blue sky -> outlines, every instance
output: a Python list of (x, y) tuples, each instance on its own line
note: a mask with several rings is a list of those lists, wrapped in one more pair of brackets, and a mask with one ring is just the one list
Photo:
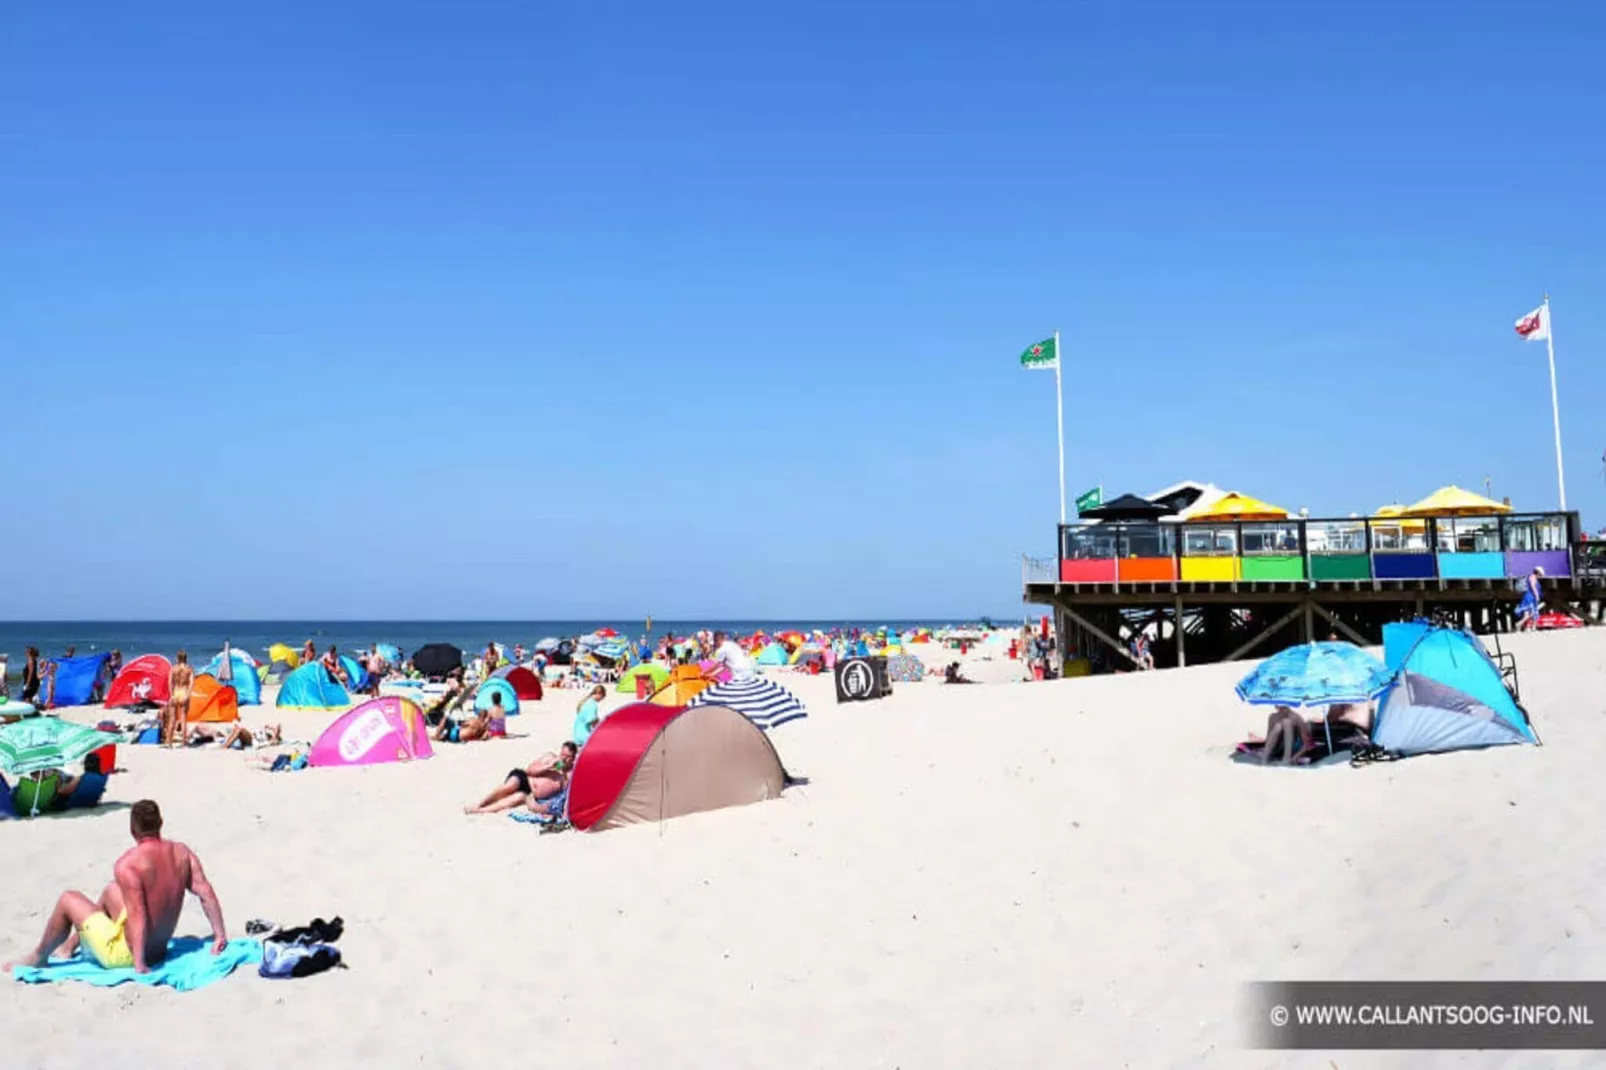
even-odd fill
[(1150, 490), (1181, 478), (1205, 479), (1318, 514), (1345, 514), (1456, 482), (1547, 509), (1557, 497), (1543, 346), (1519, 343), (1511, 324), (1549, 289), (1554, 305), (1570, 504), (1601, 524), (1605, 213), (1601, 211), (1604, 8), (1599, 4), (975, 3), (417, 3), (125, 4), (89, 0), (11, 10), (0, 56), (8, 149), (0, 177), (0, 348), (6, 402), (0, 444), (11, 489), (3, 617), (450, 617), (964, 615), (1017, 605), (1020, 552), (1051, 553), (1057, 502), (1052, 375), (1019, 371), (1018, 351), (1057, 328), (1065, 332), (1068, 489)]

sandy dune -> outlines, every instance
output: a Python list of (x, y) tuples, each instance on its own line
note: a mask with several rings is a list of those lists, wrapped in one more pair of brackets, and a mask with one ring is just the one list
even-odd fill
[[(1590, 1053), (1257, 1053), (1242, 1050), (1241, 982), (1277, 978), (1604, 978), (1600, 770), (1606, 767), (1606, 632), (1516, 637), (1525, 698), (1547, 746), (1417, 759), (1356, 769), (1262, 770), (1229, 763), (1226, 751), (1260, 719), (1230, 693), (1245, 664), (1041, 684), (905, 685), (881, 703), (836, 707), (829, 679), (784, 675), (814, 714), (774, 733), (787, 766), (812, 780), (777, 802), (592, 836), (545, 836), (505, 818), (463, 818), (458, 809), (514, 765), (566, 738), (577, 693), (556, 691), (515, 723), (515, 741), (453, 747), (414, 765), (264, 775), (233, 754), (127, 748), (111, 797), (159, 799), (171, 833), (203, 856), (236, 936), (252, 916), (292, 923), (341, 914), (349, 971), (276, 984), (243, 973), (201, 992), (10, 986), (0, 1002), (0, 1050), (6, 1067), (371, 1065), (376, 1066), (864, 1067), (1527, 1066), (1600, 1066)], [(129, 837), (123, 812), (0, 824), (7, 866), (0, 898), (0, 954), (23, 952), (60, 888), (99, 889)], [(996, 661), (969, 665), (981, 678), (1009, 678), (1019, 667)], [(205, 932), (200, 909), (191, 906), (180, 931)], [(291, 732), (308, 737), (322, 721), (300, 717)]]

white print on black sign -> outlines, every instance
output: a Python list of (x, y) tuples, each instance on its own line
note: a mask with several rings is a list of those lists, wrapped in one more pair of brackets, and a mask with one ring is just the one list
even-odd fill
[(842, 667), (840, 677), (840, 685), (844, 694), (855, 699), (865, 699), (871, 696), (874, 685), (874, 673), (869, 663), (862, 660), (855, 659), (847, 662)]

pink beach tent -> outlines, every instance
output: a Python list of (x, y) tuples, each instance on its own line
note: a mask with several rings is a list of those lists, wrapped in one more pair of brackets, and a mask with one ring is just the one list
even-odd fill
[(311, 766), (350, 766), (407, 761), (432, 757), (433, 752), (423, 712), (419, 706), (405, 698), (387, 695), (356, 706), (336, 720), (314, 744), (309, 759)]

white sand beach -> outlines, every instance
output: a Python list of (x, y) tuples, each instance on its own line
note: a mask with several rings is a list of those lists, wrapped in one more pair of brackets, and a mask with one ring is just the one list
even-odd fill
[[(773, 734), (787, 767), (810, 780), (778, 801), (604, 833), (546, 836), (504, 817), (465, 817), (459, 810), (513, 767), (566, 739), (578, 693), (555, 690), (512, 724), (513, 740), (440, 748), (435, 759), (405, 765), (263, 774), (236, 753), (123, 747), (109, 800), (158, 799), (170, 834), (199, 852), (222, 899), (232, 936), (256, 916), (292, 924), (341, 915), (347, 971), (273, 983), (244, 971), (201, 991), (8, 985), (0, 1002), (0, 1059), (7, 1068), (376, 1066), (667, 1067), (1598, 1067), (1599, 1053), (1287, 1053), (1246, 1051), (1240, 985), (1266, 979), (1598, 979), (1606, 976), (1599, 779), (1606, 764), (1606, 632), (1591, 630), (1507, 638), (1543, 747), (1467, 752), (1357, 768), (1255, 769), (1228, 761), (1231, 745), (1265, 722), (1231, 693), (1248, 663), (1035, 684), (1009, 682), (1018, 664), (968, 659), (967, 670), (989, 686), (904, 685), (878, 703), (836, 706), (829, 677), (775, 676), (806, 701), (812, 715)], [(62, 888), (99, 892), (128, 839), (126, 810), (0, 824), (7, 876), (0, 891), (0, 956), (25, 953)], [(287, 715), (290, 736), (310, 739), (329, 718)], [(179, 932), (205, 934), (206, 922), (192, 902)], [(270, 706), (246, 708), (247, 725), (279, 719)]]

